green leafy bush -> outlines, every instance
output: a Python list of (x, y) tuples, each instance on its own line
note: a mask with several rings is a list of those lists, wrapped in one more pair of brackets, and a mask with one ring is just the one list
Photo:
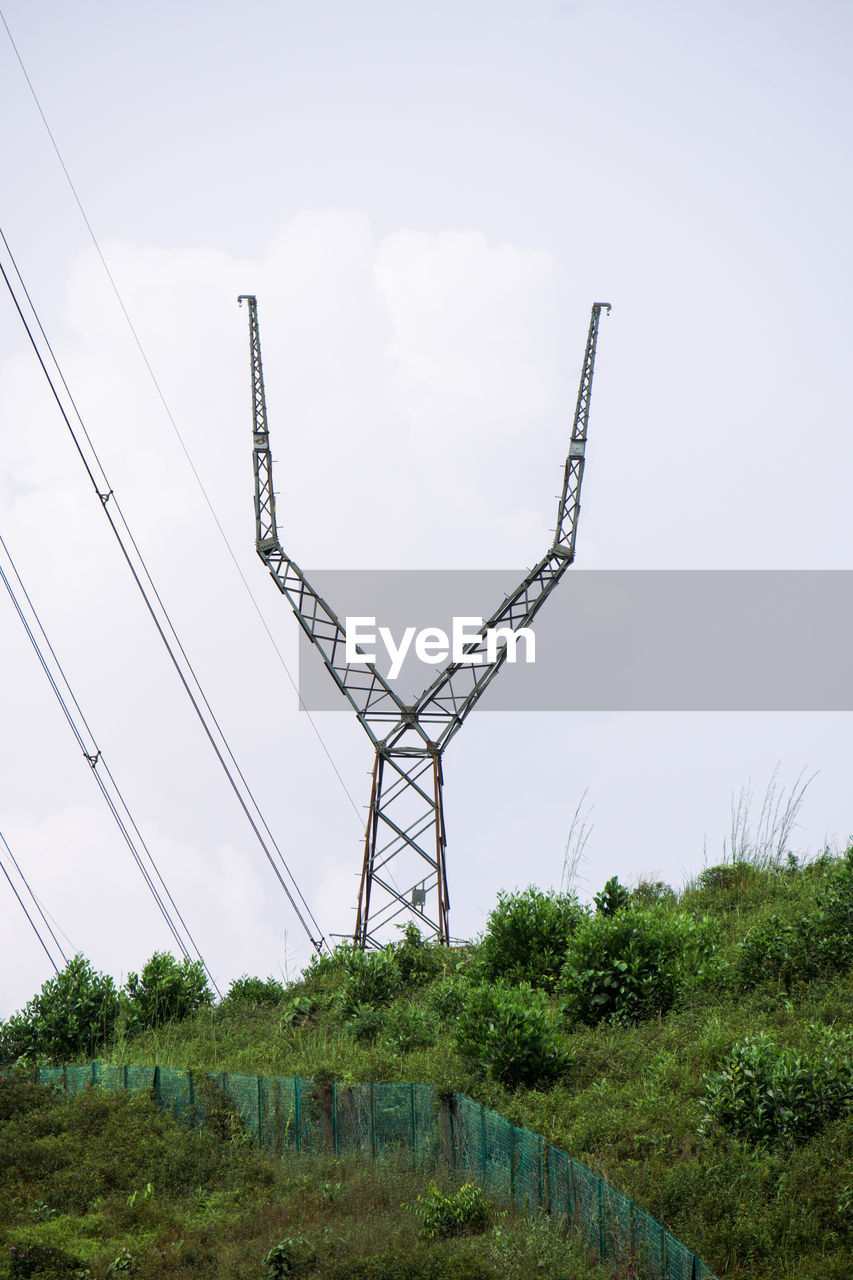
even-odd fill
[(605, 884), (602, 890), (593, 898), (598, 914), (610, 916), (627, 907), (631, 902), (632, 898), (631, 891), (620, 883), (617, 877), (613, 876)]
[(611, 915), (598, 914), (579, 923), (568, 949), (559, 984), (566, 997), (564, 1011), (572, 1022), (593, 1026), (603, 1021), (634, 1023), (669, 1011), (686, 985), (710, 974), (716, 930), (709, 923), (658, 909), (645, 910), (632, 906)]
[(301, 1236), (286, 1237), (270, 1250), (262, 1261), (267, 1268), (267, 1280), (286, 1280), (287, 1277), (299, 1275), (313, 1269), (316, 1259), (316, 1250), (309, 1240)]
[(179, 963), (168, 953), (156, 952), (138, 974), (130, 972), (125, 988), (127, 994), (129, 1011), (128, 1023), (132, 1030), (147, 1030), (173, 1020), (180, 1020), (192, 1014), (202, 1007), (212, 1003), (213, 996), (208, 984), (205, 970), (202, 961), (192, 961), (186, 956)]
[(436, 1015), (441, 1023), (453, 1022), (462, 1010), (470, 984), (459, 978), (454, 976), (432, 986), (427, 995), (427, 1000), (429, 1007)]
[(426, 1010), (409, 1006), (395, 1006), (389, 1013), (384, 1030), (385, 1041), (399, 1052), (408, 1052), (416, 1048), (434, 1045), (439, 1034), (435, 1019)]
[(750, 1143), (766, 1143), (781, 1139), (801, 1141), (809, 1137), (842, 1112), (853, 1100), (853, 1032), (814, 1027), (816, 1042), (813, 1052), (804, 1054), (778, 1048), (765, 1032), (747, 1038), (734, 1046), (724, 1060), (718, 1072), (705, 1076), (705, 1095), (700, 1101), (705, 1114), (701, 1131), (705, 1135), (715, 1125)]
[(585, 917), (585, 912), (573, 896), (541, 891), (531, 886), (524, 891), (511, 894), (500, 892), (497, 905), (490, 914), (478, 951), (478, 969), (483, 978), (490, 981), (527, 982), (551, 991), (557, 981), (567, 946), (577, 926)]
[(369, 1003), (360, 1003), (351, 1008), (348, 1013), (346, 1024), (346, 1030), (357, 1042), (369, 1044), (374, 1042), (385, 1027), (387, 1015), (385, 1010)]
[(455, 1041), (458, 1052), (477, 1070), (509, 1087), (521, 1085), (534, 1086), (563, 1076), (571, 1067), (571, 1060), (561, 1044), (559, 1023), (549, 1009), (544, 994), (525, 983), (512, 987), (498, 983), (470, 987), (456, 1023)]
[(284, 986), (271, 976), (264, 980), (244, 974), (239, 978), (232, 981), (225, 997), (219, 1007), (223, 1009), (229, 1009), (234, 1006), (254, 1006), (258, 1008), (267, 1008), (276, 1006), (284, 1002), (286, 995)]
[(665, 902), (674, 903), (676, 899), (676, 894), (672, 887), (665, 882), (658, 880), (641, 880), (632, 892), (632, 899), (634, 904), (642, 908)]
[(484, 1199), (480, 1188), (472, 1183), (465, 1183), (454, 1193), (447, 1195), (441, 1192), (435, 1182), (430, 1182), (426, 1196), (418, 1196), (415, 1204), (400, 1206), (414, 1212), (421, 1222), (420, 1238), (432, 1240), (466, 1234), (482, 1233), (491, 1223), (492, 1212), (490, 1203)]
[(389, 1004), (402, 991), (403, 981), (397, 957), (392, 946), (373, 951), (362, 951), (349, 946), (337, 948), (335, 955), (339, 956), (344, 975), (344, 980), (338, 998), (339, 1009), (346, 1020), (357, 1007), (368, 1005), (378, 1007)]
[(113, 1036), (119, 1009), (119, 998), (112, 977), (94, 971), (89, 961), (77, 954), (58, 975), (44, 983), (39, 993), (17, 1014), (4, 1023), (0, 1032), (0, 1060), (6, 1064), (23, 1057), (45, 1057), (54, 1062), (63, 1062), (78, 1057), (93, 1057), (104, 1043)]
[(393, 949), (399, 971), (402, 985), (406, 989), (418, 988), (434, 980), (444, 967), (446, 960), (446, 948), (435, 942), (425, 942), (414, 922), (409, 922), (405, 927), (403, 938)]
[(765, 981), (781, 982), (788, 991), (795, 981), (804, 981), (845, 971), (853, 964), (853, 853), (849, 852), (839, 864), (832, 868), (827, 880), (818, 893), (813, 908), (789, 919), (776, 913), (753, 928), (739, 946), (735, 970), (735, 983), (743, 990), (748, 990)]

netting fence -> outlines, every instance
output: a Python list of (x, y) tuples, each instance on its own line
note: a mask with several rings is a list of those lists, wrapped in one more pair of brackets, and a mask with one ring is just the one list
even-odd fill
[(377, 1157), (394, 1153), (428, 1169), (444, 1166), (457, 1170), (497, 1197), (532, 1215), (547, 1214), (580, 1235), (593, 1256), (604, 1261), (633, 1261), (639, 1272), (651, 1280), (717, 1280), (700, 1258), (627, 1197), (609, 1186), (599, 1175), (529, 1129), (516, 1126), (502, 1116), (462, 1094), (440, 1092), (431, 1085), (408, 1083), (368, 1083), (347, 1085), (298, 1077), (266, 1077), (227, 1073), (208, 1074), (165, 1067), (113, 1066), (98, 1063), (39, 1069), (38, 1078), (73, 1095), (93, 1086), (111, 1090), (152, 1091), (159, 1105), (184, 1122), (202, 1125), (212, 1109), (227, 1099), (248, 1134), (260, 1148), (274, 1155), (289, 1151), (335, 1155), (358, 1152)]

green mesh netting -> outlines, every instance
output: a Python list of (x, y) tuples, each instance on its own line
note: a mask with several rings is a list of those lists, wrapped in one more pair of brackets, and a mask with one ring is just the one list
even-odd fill
[(580, 1234), (593, 1255), (607, 1261), (634, 1261), (643, 1274), (659, 1280), (717, 1280), (702, 1260), (632, 1201), (611, 1187), (597, 1174), (529, 1129), (515, 1126), (500, 1115), (460, 1093), (441, 1094), (431, 1085), (400, 1083), (342, 1084), (296, 1077), (262, 1077), (231, 1073), (204, 1074), (164, 1067), (113, 1066), (99, 1063), (38, 1069), (38, 1079), (75, 1095), (92, 1086), (113, 1090), (151, 1090), (160, 1106), (186, 1123), (199, 1124), (224, 1098), (258, 1146), (272, 1154), (294, 1151), (335, 1154), (408, 1155), (414, 1163), (432, 1167), (443, 1162), (479, 1182), (489, 1192), (532, 1214), (549, 1213)]

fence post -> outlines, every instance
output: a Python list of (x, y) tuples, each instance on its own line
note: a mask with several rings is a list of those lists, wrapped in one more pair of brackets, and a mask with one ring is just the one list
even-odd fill
[(294, 1110), (295, 1130), (296, 1146), (297, 1152), (301, 1152), (301, 1117), (299, 1079), (295, 1075), (294, 1080)]
[(411, 1133), (411, 1139), (413, 1162), (413, 1169), (416, 1165), (417, 1158), (416, 1149), (416, 1126), (415, 1103), (415, 1090), (414, 1081), (409, 1084), (410, 1098), (410, 1111)]
[(486, 1140), (485, 1111), (485, 1105), (482, 1103), (480, 1108), (481, 1114), (481, 1138), (482, 1160), (482, 1175), (484, 1186), (487, 1178), (487, 1163)]
[(263, 1131), (262, 1126), (262, 1079), (259, 1075), (257, 1078), (257, 1105), (258, 1127), (258, 1147), (261, 1148), (262, 1144)]
[(599, 1259), (603, 1260), (605, 1256), (604, 1223), (604, 1204), (603, 1181), (599, 1175), (598, 1182), (598, 1213)]
[(332, 1115), (333, 1137), (333, 1145), (334, 1153), (337, 1157), (338, 1151), (338, 1137), (337, 1114), (337, 1092), (336, 1083), (333, 1079), (332, 1084)]
[(375, 1082), (371, 1081), (369, 1086), (370, 1108), (371, 1149), (371, 1155), (375, 1158), (377, 1153), (376, 1132), (375, 1093)]
[(511, 1197), (514, 1207), (516, 1204), (516, 1189), (515, 1166), (515, 1137), (516, 1133), (514, 1124), (510, 1122), (510, 1185)]

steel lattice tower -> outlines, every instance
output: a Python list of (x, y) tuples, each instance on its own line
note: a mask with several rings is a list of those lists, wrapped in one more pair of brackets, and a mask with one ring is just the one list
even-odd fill
[[(242, 294), (238, 301), (248, 303), (253, 416), (256, 546), (261, 558), (373, 744), (375, 756), (353, 943), (361, 948), (380, 945), (378, 932), (401, 916), (412, 916), (432, 936), (449, 943), (449, 900), (446, 869), (446, 840), (442, 801), (442, 754), (506, 659), (506, 643), (499, 647), (493, 661), (487, 661), (485, 633), (496, 628), (515, 630), (529, 625), (574, 559), (594, 365), (600, 316), (611, 304), (593, 304), (554, 538), (547, 552), (479, 630), (480, 642), (468, 646), (469, 656), (481, 656), (480, 664), (451, 662), (410, 706), (405, 703), (374, 665), (346, 663), (344, 626), (329, 605), (314, 591), (301, 569), (284, 551), (278, 539), (256, 297)], [(409, 886), (401, 891), (398, 879)]]

